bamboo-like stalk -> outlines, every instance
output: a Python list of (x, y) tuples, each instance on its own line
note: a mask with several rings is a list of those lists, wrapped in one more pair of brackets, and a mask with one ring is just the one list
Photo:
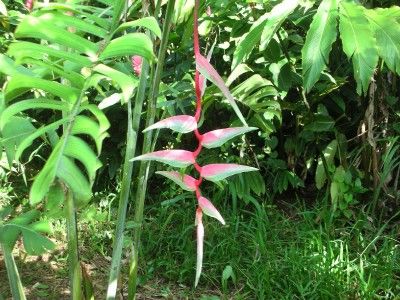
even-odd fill
[(12, 248), (3, 244), (1, 245), (0, 245), (3, 251), (5, 264), (9, 281), (11, 293), (12, 293), (12, 298), (16, 300), (26, 300), (22, 284), (16, 264), (12, 254)]
[(66, 191), (66, 214), (67, 228), (68, 250), (69, 277), (70, 281), (71, 299), (76, 300), (82, 299), (82, 291), (81, 287), (82, 277), (79, 261), (78, 244), (77, 226), (75, 205), (73, 195), (71, 191)]
[(133, 113), (131, 108), (132, 104), (130, 100), (128, 102), (128, 120), (127, 143), (123, 168), (123, 173), (117, 218), (117, 224), (114, 239), (113, 251), (107, 293), (107, 300), (115, 299), (116, 295), (119, 275), (120, 271), (123, 246), (123, 241), (126, 217), (127, 209), (129, 198), (131, 182), (133, 170), (133, 162), (129, 162), (135, 155), (137, 140), (137, 133), (139, 129), (141, 113), (146, 90), (149, 65), (146, 61), (143, 61), (139, 86), (137, 91), (135, 105)]
[[(128, 289), (128, 299), (135, 299), (137, 282), (138, 260), (138, 255), (140, 244), (140, 239), (142, 227), (144, 204), (150, 165), (148, 162), (141, 162), (138, 178), (139, 178), (137, 187), (135, 203), (135, 209), (134, 222), (138, 225), (134, 228), (133, 235), (133, 244), (130, 262)], [(175, 5), (175, 0), (169, 0), (167, 6), (160, 48), (159, 48), (157, 65), (148, 100), (148, 106), (146, 122), (146, 128), (154, 123), (156, 111), (156, 101), (159, 91), (159, 86), (161, 81), (161, 77), (164, 66), (165, 57), (173, 14)], [(145, 133), (142, 153), (150, 152), (152, 145), (152, 132), (150, 131)]]

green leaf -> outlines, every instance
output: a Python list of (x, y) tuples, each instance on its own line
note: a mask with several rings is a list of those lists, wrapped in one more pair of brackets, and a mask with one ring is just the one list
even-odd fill
[(27, 15), (17, 27), (15, 34), (15, 38), (34, 38), (47, 40), (76, 50), (81, 53), (84, 53), (90, 57), (94, 57), (98, 51), (98, 47), (97, 45), (82, 37), (67, 30), (54, 25), (53, 21), (43, 18), (38, 18), (31, 15)]
[(75, 118), (75, 120), (74, 125), (73, 125), (71, 133), (75, 135), (77, 134), (81, 134), (88, 135), (92, 137), (96, 144), (96, 148), (99, 155), (101, 153), (102, 145), (102, 141), (108, 136), (107, 132), (103, 132), (100, 128), (99, 124), (91, 119), (91, 118), (84, 116), (80, 115)]
[(24, 75), (14, 75), (8, 83), (5, 89), (5, 98), (7, 102), (22, 94), (31, 89), (37, 88), (51, 93), (54, 95), (66, 100), (71, 103), (73, 103), (79, 98), (80, 90), (61, 84), (57, 82), (47, 80)]
[(15, 63), (12, 59), (7, 56), (3, 54), (0, 54), (0, 72), (10, 76), (13, 76), (18, 74), (22, 74), (32, 76), (34, 76), (33, 72), (30, 70), (22, 66)]
[(55, 248), (55, 244), (52, 241), (29, 228), (25, 227), (26, 228), (21, 228), (21, 230), (23, 238), (24, 247), (27, 253), (33, 255), (39, 255), (43, 253), (48, 250), (52, 250)]
[(69, 136), (68, 140), (64, 150), (64, 154), (72, 158), (79, 160), (85, 167), (87, 171), (90, 182), (94, 180), (95, 176), (95, 172), (100, 168), (102, 164), (93, 151), (86, 142), (79, 138), (74, 136)]
[(62, 146), (63, 140), (61, 139), (53, 150), (42, 169), (36, 177), (31, 187), (30, 193), (29, 197), (31, 205), (34, 205), (40, 202), (45, 197), (49, 190), (50, 186), (53, 182), (56, 175), (58, 165), (62, 155)]
[(89, 67), (92, 65), (92, 61), (89, 58), (75, 53), (69, 52), (44, 45), (40, 45), (35, 43), (22, 41), (18, 41), (10, 44), (8, 49), (7, 54), (16, 58), (17, 59), (21, 59), (27, 57), (31, 57), (37, 59), (43, 59), (43, 57), (47, 55), (51, 57), (58, 58), (70, 61), (78, 64), (83, 67)]
[[(322, 154), (323, 154), (328, 168), (330, 168), (334, 166), (334, 158), (337, 150), (338, 144), (337, 140), (333, 140), (324, 150)], [(316, 186), (319, 190), (320, 189), (324, 186), (327, 176), (323, 162), (321, 158), (319, 158), (315, 176)]]
[[(21, 144), (23, 140), (36, 131), (36, 129), (31, 123), (28, 119), (21, 117), (13, 117), (9, 119), (7, 124), (2, 128), (1, 133), (2, 137), (0, 140), (0, 150), (2, 145), (5, 149), (9, 165), (11, 168), (14, 158), (15, 160), (15, 156), (16, 148)], [(2, 116), (1, 119), (2, 122)]]
[(400, 75), (400, 24), (392, 17), (388, 16), (390, 9), (376, 9), (374, 10), (366, 10), (366, 15), (369, 19), (372, 27), (375, 33), (375, 37), (377, 42), (378, 52), (379, 56), (384, 60), (390, 70)]
[(143, 57), (150, 61), (154, 61), (155, 57), (153, 53), (153, 45), (149, 37), (142, 33), (130, 33), (118, 38), (112, 40), (106, 47), (100, 55), (99, 59), (104, 60), (110, 58), (125, 56), (138, 55)]
[(337, 0), (324, 0), (320, 5), (317, 12), (314, 17), (309, 30), (307, 34), (304, 46), (302, 50), (303, 83), (306, 92), (309, 92), (313, 86), (318, 80), (329, 61), (329, 54), (332, 48), (332, 44), (336, 41), (337, 33), (338, 4)]
[[(98, 36), (98, 37), (103, 38), (108, 34), (106, 30), (91, 23), (73, 16), (58, 12), (59, 11), (54, 11), (48, 12), (42, 10), (33, 15), (38, 18), (37, 19), (46, 21), (51, 23), (58, 27), (64, 28), (71, 27), (77, 30)], [(81, 14), (78, 11), (77, 14)]]
[(64, 118), (50, 124), (34, 130), (31, 134), (25, 137), (19, 144), (15, 153), (15, 159), (19, 161), (19, 159), (25, 150), (25, 149), (29, 147), (35, 139), (41, 136), (50, 131), (56, 130), (59, 127), (64, 124), (68, 122), (68, 118)]
[(69, 110), (70, 106), (67, 103), (59, 101), (45, 99), (43, 98), (38, 98), (36, 99), (23, 100), (13, 104), (9, 106), (1, 113), (0, 124), (0, 130), (3, 130), (4, 126), (9, 120), (11, 118), (15, 115), (23, 111), (31, 109), (39, 109), (37, 108), (56, 110)]
[(85, 202), (91, 198), (91, 185), (78, 167), (74, 164), (72, 160), (64, 156), (62, 156), (57, 167), (56, 172), (57, 177), (68, 185), (69, 188), (73, 191), (74, 197), (77, 201), (81, 201)]
[(242, 37), (235, 50), (233, 57), (232, 69), (236, 68), (242, 61), (246, 60), (255, 46), (260, 40), (263, 35), (263, 44), (267, 45), (281, 25), (288, 16), (298, 5), (298, 0), (284, 0), (279, 4), (274, 7), (270, 12), (265, 14), (258, 19), (253, 25), (250, 29), (248, 33)]
[(137, 85), (137, 80), (121, 72), (107, 66), (103, 64), (99, 64), (93, 68), (93, 70), (106, 76), (110, 78), (117, 83), (120, 87), (122, 91), (122, 92), (125, 104), (126, 103), (132, 95), (134, 90)]
[(113, 34), (114, 34), (123, 30), (124, 30), (136, 27), (143, 27), (148, 29), (154, 33), (157, 37), (161, 39), (161, 30), (156, 19), (153, 17), (145, 17), (140, 19), (128, 22), (123, 23), (117, 28)]
[(373, 32), (367, 19), (364, 14), (364, 7), (353, 2), (346, 2), (342, 1), (340, 4), (340, 20), (339, 29), (344, 51), (348, 58), (352, 60), (354, 72), (354, 76), (357, 83), (357, 93), (360, 95), (367, 92), (372, 75), (373, 76), (378, 60), (378, 54), (376, 46), (376, 41)]
[(8, 16), (8, 13), (5, 5), (3, 1), (1, 0), (0, 1), (0, 13), (5, 16)]

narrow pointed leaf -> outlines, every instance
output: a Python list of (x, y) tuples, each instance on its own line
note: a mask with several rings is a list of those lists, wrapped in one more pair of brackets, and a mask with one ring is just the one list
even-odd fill
[(150, 126), (144, 130), (142, 131), (144, 132), (155, 129), (167, 128), (180, 133), (186, 133), (191, 132), (197, 128), (197, 124), (196, 120), (193, 116), (185, 115), (176, 115), (178, 116), (173, 116), (162, 120)]
[(363, 6), (355, 3), (342, 1), (340, 4), (340, 26), (339, 24), (340, 35), (343, 45), (343, 49), (348, 58), (352, 60), (355, 79), (357, 83), (357, 93), (360, 94), (367, 92), (371, 78), (374, 74), (375, 68), (378, 62), (378, 54), (376, 46), (376, 41), (367, 18), (365, 16)]
[(260, 42), (263, 34), (263, 43), (267, 45), (273, 36), (280, 27), (283, 22), (287, 17), (298, 5), (299, 0), (285, 0), (276, 6), (269, 12), (260, 17), (253, 25), (250, 29), (248, 33), (241, 39), (235, 50), (233, 58), (232, 68), (234, 68), (240, 64), (243, 61), (248, 58), (255, 45)]
[(202, 213), (201, 209), (197, 209), (196, 212), (196, 218), (195, 223), (197, 227), (197, 253), (196, 266), (195, 287), (197, 287), (201, 273), (202, 269), (203, 255), (204, 233), (204, 227), (202, 221)]
[(189, 191), (195, 191), (196, 189), (196, 179), (188, 175), (179, 173), (180, 172), (172, 171), (158, 171), (155, 173), (161, 175), (170, 179), (180, 186), (183, 189)]
[(231, 176), (245, 172), (255, 171), (259, 169), (257, 169), (252, 167), (236, 164), (208, 164), (210, 165), (206, 165), (201, 168), (201, 176), (206, 179), (210, 181), (219, 181)]
[(42, 59), (45, 54), (51, 57), (63, 59), (73, 62), (77, 63), (83, 67), (90, 67), (92, 64), (91, 60), (86, 56), (75, 53), (49, 47), (45, 45), (40, 45), (36, 43), (21, 41), (11, 43), (7, 51), (8, 55), (15, 57), (17, 59), (21, 59), (27, 57), (31, 57), (37, 59)]
[(198, 199), (198, 202), (200, 207), (205, 214), (216, 219), (222, 223), (224, 225), (225, 225), (225, 221), (224, 220), (219, 212), (210, 201), (206, 198), (202, 196), (201, 195)]
[(42, 108), (40, 109), (63, 110), (68, 110), (69, 108), (68, 103), (59, 101), (44, 99), (30, 99), (28, 100), (23, 100), (15, 103), (9, 106), (1, 113), (0, 124), (0, 130), (4, 128), (4, 126), (9, 120), (11, 118), (15, 115), (23, 111), (31, 109), (35, 109)]
[(225, 83), (221, 77), (212, 65), (208, 61), (205, 57), (200, 54), (196, 54), (196, 64), (197, 68), (202, 75), (208, 80), (215, 84), (219, 88), (223, 94), (227, 99), (238, 117), (245, 126), (247, 126), (247, 124), (231, 93), (225, 84)]
[(132, 28), (139, 27), (143, 27), (148, 29), (154, 33), (157, 37), (161, 39), (161, 30), (156, 19), (153, 17), (145, 17), (140, 19), (124, 23), (119, 26), (114, 33), (114, 34), (120, 31)]
[(143, 160), (146, 161), (152, 161), (152, 160), (164, 163), (170, 165), (174, 167), (178, 167), (180, 168), (189, 166), (195, 162), (194, 157), (192, 152), (184, 150), (160, 150), (162, 151), (151, 152), (131, 159), (131, 161)]
[(103, 51), (100, 55), (99, 59), (103, 60), (109, 58), (119, 57), (124, 56), (138, 55), (143, 57), (150, 61), (154, 61), (155, 57), (153, 53), (153, 45), (149, 37), (142, 33), (131, 33), (115, 39), (110, 42)]
[(98, 46), (94, 43), (74, 33), (69, 32), (67, 29), (64, 29), (57, 26), (54, 26), (52, 20), (46, 20), (29, 15), (22, 19), (24, 20), (17, 26), (15, 33), (16, 38), (35, 38), (47, 40), (76, 50), (80, 52), (80, 53), (84, 53), (90, 56), (94, 56), (98, 50)]
[(229, 128), (214, 130), (203, 134), (201, 142), (203, 146), (210, 149), (210, 148), (214, 148), (219, 147), (229, 140), (235, 137), (246, 133), (252, 131), (259, 129), (255, 127), (232, 127), (234, 128)]
[(324, 0), (320, 5), (317, 12), (314, 17), (307, 34), (304, 46), (302, 50), (302, 57), (304, 85), (306, 92), (309, 92), (313, 86), (318, 80), (320, 78), (321, 74), (329, 60), (329, 54), (332, 48), (332, 45), (336, 39), (337, 33), (338, 4), (337, 0)]

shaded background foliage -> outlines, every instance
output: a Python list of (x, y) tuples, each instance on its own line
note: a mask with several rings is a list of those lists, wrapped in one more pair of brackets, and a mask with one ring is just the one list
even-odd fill
[[(275, 288), (278, 298), (289, 290), (293, 296), (306, 295), (295, 282), (278, 283), (283, 274), (274, 263), (281, 260), (291, 263), (298, 260), (309, 265), (320, 274), (329, 269), (327, 280), (321, 280), (319, 295), (328, 295), (336, 289), (329, 285), (343, 269), (334, 272), (320, 256), (316, 256), (317, 264), (312, 259), (312, 253), (331, 252), (332, 258), (348, 244), (360, 252), (370, 247), (361, 240), (375, 237), (377, 232), (398, 232), (399, 178), (400, 166), (399, 155), (399, 71), (400, 51), (394, 44), (392, 65), (380, 55), (372, 74), (362, 79), (372, 83), (361, 87), (349, 56), (342, 50), (355, 41), (343, 39), (339, 21), (334, 26), (336, 37), (322, 64), (322, 73), (315, 85), (306, 87), (303, 52), (307, 35), (312, 35), (310, 26), (322, 1), (304, 1), (285, 16), (278, 14), (275, 31), (270, 33), (262, 25), (259, 38), (251, 40), (252, 51), (248, 51), (238, 60), (241, 43), (255, 30), (254, 24), (283, 1), (203, 1), (201, 7), (200, 34), (203, 53), (212, 52), (211, 62), (225, 79), (249, 124), (261, 129), (222, 147), (222, 151), (208, 151), (206, 156), (200, 156), (201, 165), (222, 160), (259, 167), (260, 172), (239, 175), (218, 185), (207, 183), (205, 187), (216, 203), (223, 205), (238, 229), (230, 228), (231, 240), (222, 242), (205, 258), (212, 261), (212, 256), (246, 256), (247, 262), (237, 259), (205, 266), (209, 273), (208, 282), (215, 285), (227, 264), (231, 264), (239, 278), (244, 281), (251, 294), (262, 298)], [(147, 260), (143, 265), (143, 283), (158, 269), (171, 281), (187, 282), (194, 260), (184, 260), (188, 253), (194, 253), (190, 232), (183, 214), (171, 212), (172, 208), (192, 209), (192, 198), (158, 176), (152, 175), (149, 181), (148, 204), (145, 239)], [(192, 114), (194, 101), (193, 86), (194, 69), (192, 43), (193, 1), (177, 1), (157, 103), (157, 119), (179, 114)], [(103, 110), (111, 125), (100, 156), (103, 166), (99, 169), (93, 188), (94, 193), (119, 193), (126, 141), (127, 107), (116, 104)], [(206, 88), (202, 132), (240, 124), (216, 87), (211, 85)], [(400, 13), (396, 1), (348, 1), (361, 19), (372, 27), (360, 5), (368, 9), (393, 8), (391, 33), (400, 45)], [(3, 1), (11, 12), (9, 18), (1, 17), (1, 53), (7, 52), (20, 14), (27, 14), (22, 1)], [(36, 142), (22, 160), (31, 162), (25, 167), (19, 166), (28, 181), (40, 170), (51, 147), (49, 143)], [(157, 137), (157, 148), (174, 148), (195, 149), (197, 143), (193, 138), (160, 131)], [(365, 293), (352, 291), (349, 284), (346, 297), (368, 297), (399, 292), (398, 282), (385, 282), (386, 287), (379, 286), (379, 276)], [(95, 105), (116, 92), (115, 86), (103, 81), (98, 88), (89, 89), (89, 97)], [(39, 125), (59, 119), (60, 115), (46, 111), (34, 111), (28, 115), (20, 114)], [(394, 246), (389, 239), (382, 241), (382, 249), (371, 264), (389, 264), (389, 249)], [(349, 238), (335, 243), (335, 238), (341, 234), (332, 230), (336, 226), (356, 232), (356, 242)], [(141, 4), (134, 1), (128, 12), (128, 21), (142, 18)], [(130, 60), (119, 58), (114, 61), (116, 69), (132, 75)], [(283, 240), (279, 226), (275, 225), (268, 210), (274, 211), (276, 205), (285, 215), (274, 220), (291, 239)], [(296, 265), (287, 272), (294, 276), (311, 276), (307, 266)], [(223, 235), (211, 224), (210, 240), (223, 240)], [(294, 232), (287, 220), (293, 218), (300, 223), (304, 231)], [(101, 9), (108, 8), (108, 1), (83, 1)], [(24, 197), (5, 200), (15, 207), (21, 204), (27, 207)], [(86, 208), (99, 212), (99, 200), (95, 197)], [(183, 262), (181, 270), (171, 270), (171, 262)], [(116, 209), (116, 201), (106, 203), (112, 216)], [(307, 261), (302, 260), (295, 252), (305, 248)], [(398, 274), (395, 266), (377, 275)], [(391, 47), (372, 37), (376, 44), (371, 47)], [(5, 184), (14, 180), (14, 175), (8, 174), (2, 179)], [(251, 244), (244, 254), (238, 251), (242, 244)], [(167, 234), (176, 225), (182, 234)], [(92, 241), (103, 247), (107, 237)], [(267, 269), (258, 277), (253, 277), (259, 267)], [(137, 184), (138, 168), (134, 168), (133, 183)], [(270, 241), (278, 241), (270, 249), (264, 244)], [(162, 167), (153, 164), (151, 174)], [(163, 244), (171, 251), (163, 256)], [(340, 278), (339, 284), (354, 279)], [(149, 10), (154, 11), (155, 5), (150, 1)], [(139, 134), (139, 150), (144, 138)], [(278, 255), (282, 246), (286, 257)], [(0, 75), (2, 84), (7, 80), (5, 75)], [(154, 219), (164, 222), (160, 228)], [(300, 216), (292, 211), (306, 211)], [(240, 232), (244, 232), (243, 241), (239, 240)], [(304, 241), (312, 242), (308, 249)], [(353, 259), (346, 267), (357, 263)], [(160, 23), (165, 17), (162, 9)], [(250, 271), (253, 279), (246, 279)], [(254, 269), (249, 271), (242, 264)], [(256, 237), (249, 234), (257, 231)], [(174, 218), (182, 221), (172, 222)]]

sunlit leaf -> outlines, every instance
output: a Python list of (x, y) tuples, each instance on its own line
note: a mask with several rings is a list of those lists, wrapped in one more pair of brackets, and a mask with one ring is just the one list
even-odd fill
[(197, 124), (196, 120), (193, 116), (185, 115), (176, 115), (178, 116), (173, 116), (162, 120), (150, 126), (144, 130), (142, 131), (144, 132), (155, 129), (167, 128), (180, 133), (186, 133), (191, 132), (197, 128)]
[(232, 127), (234, 128), (229, 128), (214, 130), (206, 133), (202, 135), (202, 137), (201, 142), (204, 147), (209, 148), (214, 148), (219, 147), (229, 140), (235, 137), (246, 133), (252, 131), (259, 129), (255, 127)]
[(374, 74), (375, 68), (378, 62), (378, 52), (376, 46), (376, 41), (372, 30), (367, 18), (365, 17), (364, 12), (365, 9), (360, 5), (354, 2), (340, 1), (340, 18), (339, 29), (344, 51), (347, 56), (353, 62), (354, 76), (357, 83), (357, 93), (360, 94), (367, 92), (371, 78)]
[(201, 172), (201, 176), (206, 179), (212, 181), (219, 181), (231, 176), (245, 172), (255, 171), (259, 169), (257, 169), (252, 167), (236, 164), (211, 164), (203, 166), (202, 165)]
[(202, 75), (208, 80), (215, 84), (219, 88), (230, 104), (238, 117), (245, 126), (247, 126), (247, 123), (235, 101), (235, 100), (229, 90), (225, 84), (223, 80), (218, 73), (205, 57), (200, 54), (196, 54), (196, 64), (197, 68)]
[(195, 160), (194, 159), (193, 152), (188, 151), (184, 150), (163, 150), (149, 153), (131, 159), (131, 161), (135, 161), (139, 160), (146, 161), (152, 161), (152, 160), (164, 163), (170, 165), (174, 167), (181, 167), (179, 168), (190, 166), (188, 165), (194, 164)]
[(201, 209), (198, 208), (196, 211), (196, 215), (195, 224), (197, 227), (197, 252), (196, 267), (195, 286), (195, 288), (198, 284), (202, 269), (203, 258), (203, 254), (204, 234), (204, 226), (202, 222), (202, 213)]
[(201, 195), (198, 199), (198, 203), (203, 212), (207, 215), (216, 219), (222, 223), (224, 225), (225, 225), (225, 221), (224, 220), (217, 209), (214, 206), (208, 199), (202, 196)]

